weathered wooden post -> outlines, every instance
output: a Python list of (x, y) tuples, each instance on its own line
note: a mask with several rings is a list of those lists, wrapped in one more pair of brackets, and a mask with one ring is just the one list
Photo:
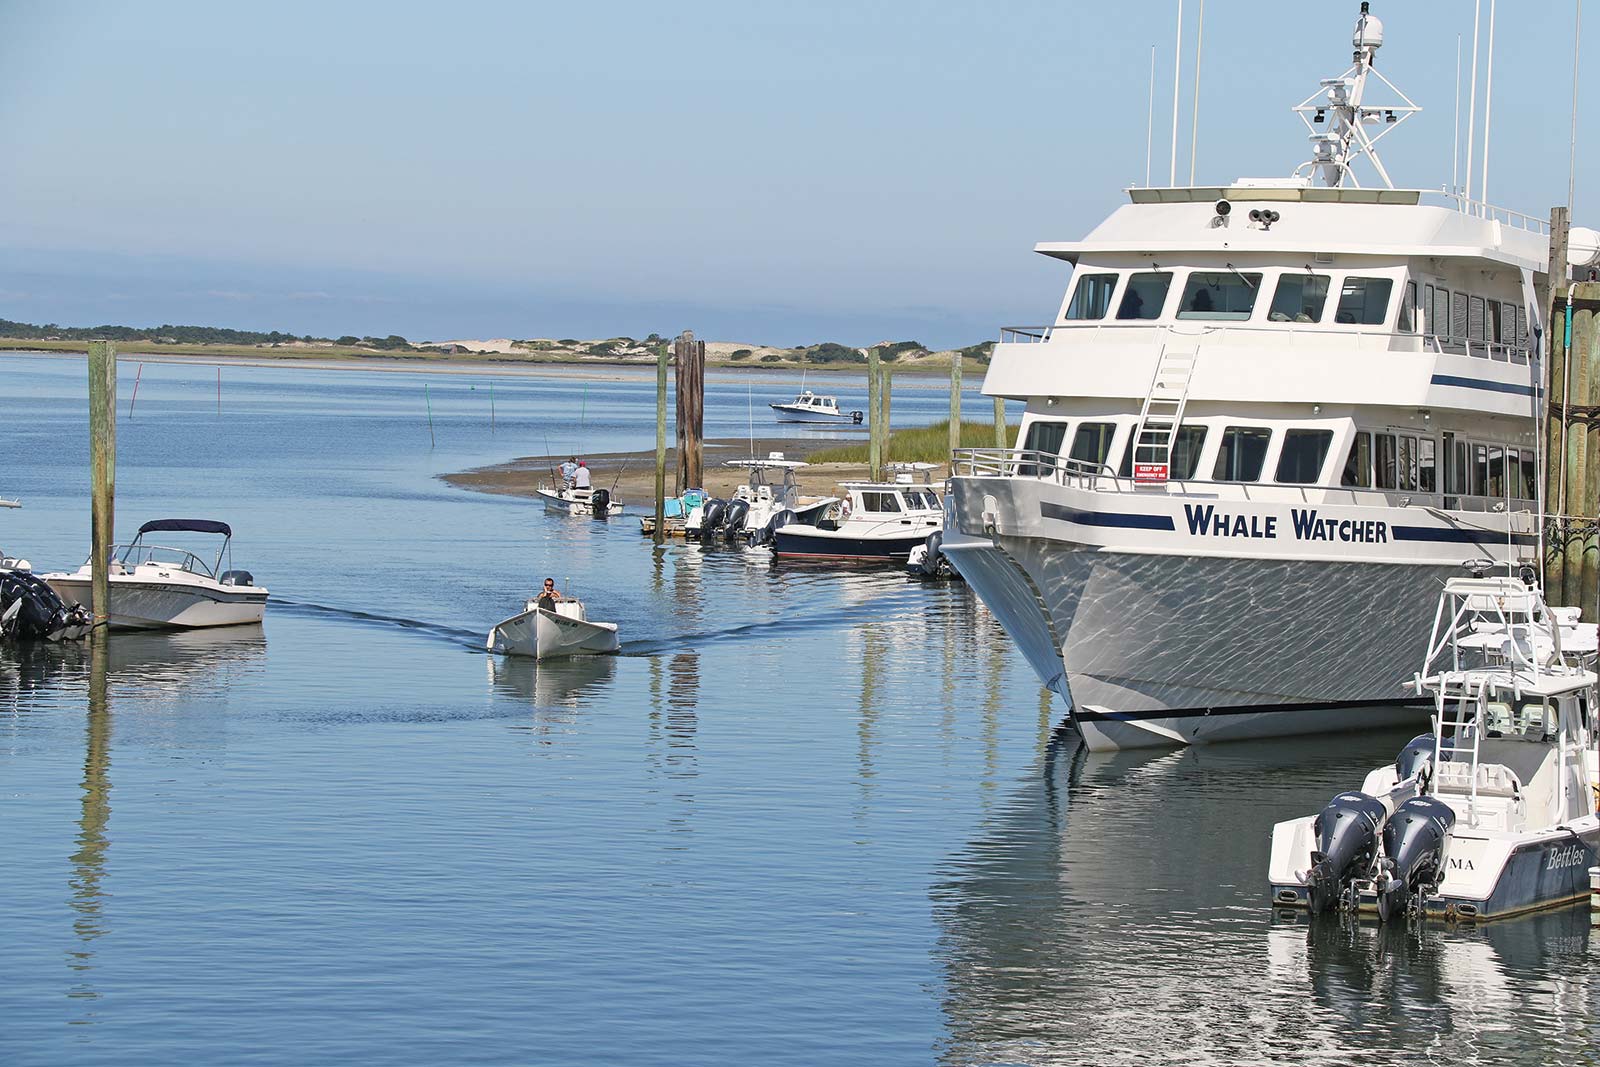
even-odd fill
[(953, 455), (961, 446), (961, 400), (962, 356), (959, 350), (952, 354), (950, 393), (949, 451), (951, 455), (950, 459), (953, 464)]
[(1596, 529), (1600, 515), (1600, 422), (1595, 416), (1600, 407), (1600, 313), (1600, 283), (1582, 282), (1573, 285), (1573, 333), (1568, 358), (1580, 360), (1589, 388), (1580, 398), (1586, 409), (1584, 419), (1573, 430), (1584, 438), (1584, 474), (1577, 503), (1572, 510), (1581, 517), (1581, 535), (1575, 539), (1579, 563), (1576, 591), (1572, 571), (1567, 576), (1568, 603), (1583, 607), (1586, 620), (1595, 621), (1594, 610), (1600, 591), (1600, 532)]
[(1564, 546), (1568, 529), (1565, 485), (1563, 476), (1568, 405), (1566, 369), (1567, 356), (1563, 333), (1567, 274), (1564, 268), (1567, 257), (1569, 221), (1567, 207), (1552, 208), (1550, 225), (1549, 268), (1541, 294), (1541, 309), (1545, 318), (1545, 417), (1547, 421), (1544, 452), (1545, 468), (1543, 472), (1547, 541), (1543, 563), (1545, 592), (1553, 604), (1564, 605), (1565, 553)]
[(104, 623), (108, 616), (109, 600), (109, 558), (114, 542), (116, 364), (115, 346), (111, 341), (97, 340), (88, 344), (91, 483), (91, 593), (95, 623)]
[(678, 456), (677, 469), (679, 490), (703, 487), (703, 453), (702, 449), (704, 402), (704, 342), (695, 341), (692, 331), (685, 330), (675, 341), (677, 434)]
[(656, 402), (655, 506), (654, 542), (659, 545), (665, 541), (666, 426), (667, 376), (668, 353), (667, 345), (658, 345), (657, 358)]
[(881, 401), (879, 368), (881, 361), (876, 347), (867, 349), (867, 360), (869, 440), (868, 455), (868, 477), (870, 481), (881, 481), (882, 439)]
[(1583, 409), (1590, 403), (1594, 367), (1584, 340), (1592, 341), (1592, 315), (1589, 319), (1590, 330), (1580, 332), (1577, 303), (1578, 287), (1574, 286), (1572, 296), (1574, 303), (1573, 327), (1566, 353), (1567, 367), (1566, 379), (1570, 384), (1564, 407), (1566, 426), (1564, 488), (1565, 515), (1570, 517), (1562, 543), (1564, 559), (1561, 605), (1580, 605), (1586, 539), (1581, 532), (1586, 520), (1593, 518), (1589, 485), (1592, 462), (1588, 447), (1589, 441)]
[(996, 449), (1005, 449), (1009, 446), (1007, 421), (1006, 420), (1006, 402), (1004, 397), (996, 396), (994, 400), (994, 441)]
[(892, 432), (891, 400), (892, 390), (892, 365), (884, 360), (880, 365), (880, 402), (883, 431), (880, 460), (886, 471), (892, 464), (891, 452)]

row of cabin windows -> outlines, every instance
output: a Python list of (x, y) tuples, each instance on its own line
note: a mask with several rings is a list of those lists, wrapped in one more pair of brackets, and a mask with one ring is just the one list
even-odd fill
[[(1533, 450), (1458, 440), (1446, 433), (1444, 487), (1439, 489), (1436, 439), (1420, 435), (1359, 430), (1346, 459), (1340, 485), (1349, 487), (1535, 500), (1536, 465)], [(1212, 481), (1261, 482), (1273, 431), (1267, 427), (1224, 426), (1211, 472)], [(1286, 431), (1272, 480), (1282, 484), (1318, 484), (1334, 432), (1322, 429), (1290, 429)], [(1117, 424), (1110, 422), (1079, 422), (1064, 458), (1095, 469), (1108, 464)], [(1169, 477), (1177, 482), (1197, 479), (1209, 428), (1185, 423), (1172, 441)], [(1061, 457), (1068, 423), (1039, 421), (1031, 423), (1022, 448)], [(1125, 447), (1116, 476), (1132, 478), (1135, 447)], [(1049, 468), (1027, 463), (1018, 473), (1037, 477)], [(1139, 458), (1159, 461), (1159, 454)]]
[(1435, 438), (1402, 433), (1358, 431), (1341, 476), (1341, 486), (1531, 500), (1536, 499), (1537, 467), (1535, 451), (1456, 439), (1452, 433), (1444, 436), (1442, 487), (1439, 466), (1441, 455)]
[[(1449, 343), (1486, 342), (1518, 348), (1527, 346), (1527, 312), (1517, 304), (1427, 284), (1420, 293), (1416, 281), (1405, 282), (1395, 325), (1400, 333), (1416, 333), (1426, 317), (1427, 332)], [(1178, 319), (1245, 321), (1252, 317), (1263, 277), (1260, 272), (1193, 272), (1187, 275), (1176, 313)], [(1308, 271), (1282, 273), (1278, 278), (1267, 314), (1268, 321), (1313, 324), (1325, 321), (1332, 276)], [(1395, 282), (1388, 278), (1348, 275), (1342, 279), (1332, 321), (1342, 325), (1380, 325), (1384, 323)], [(1115, 314), (1117, 321), (1158, 320), (1164, 311), (1174, 274), (1166, 271), (1130, 272)], [(1121, 273), (1112, 272), (1081, 275), (1065, 316), (1068, 321), (1098, 321), (1108, 316)]]
[[(1253, 315), (1263, 277), (1260, 272), (1196, 271), (1187, 273), (1176, 312), (1176, 318), (1246, 322)], [(1284, 273), (1278, 278), (1267, 317), (1274, 322), (1320, 323), (1325, 319), (1332, 276), (1307, 272)], [(1350, 275), (1342, 279), (1332, 322), (1349, 325), (1381, 325), (1385, 319), (1394, 284), (1393, 279)], [(1117, 320), (1153, 320), (1162, 317), (1175, 274), (1165, 271), (1142, 271), (1130, 273), (1115, 315)], [(1065, 316), (1066, 320), (1089, 321), (1104, 319), (1109, 313), (1121, 273), (1094, 273), (1080, 276)], [(1409, 316), (1400, 328), (1411, 331)], [(1413, 284), (1411, 304), (1416, 303)]]
[[(1267, 427), (1229, 426), (1222, 428), (1210, 480), (1260, 482), (1273, 431)], [(1285, 432), (1273, 480), (1286, 484), (1314, 484), (1318, 481), (1334, 435), (1331, 430), (1291, 429)], [(1111, 422), (1079, 422), (1065, 459), (1094, 469), (1107, 465), (1118, 425)], [(1184, 481), (1196, 479), (1209, 427), (1186, 424), (1179, 429), (1172, 443), (1169, 475), (1173, 480)], [(1033, 422), (1022, 448), (1060, 457), (1068, 424), (1061, 422)], [(1131, 478), (1135, 447), (1124, 448), (1117, 476)], [(1036, 476), (1045, 472), (1038, 465), (1028, 465), (1020, 474)], [(1140, 459), (1159, 459), (1158, 454)]]
[[(899, 497), (896, 492), (874, 491), (864, 491), (860, 493), (863, 512), (891, 514), (900, 513), (902, 509)], [(930, 490), (907, 489), (902, 491), (905, 498), (905, 509), (913, 511), (918, 510), (937, 510), (942, 508), (937, 496)]]

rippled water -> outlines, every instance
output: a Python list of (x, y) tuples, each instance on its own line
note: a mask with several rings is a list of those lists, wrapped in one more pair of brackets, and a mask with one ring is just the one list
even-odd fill
[[(599, 451), (651, 443), (653, 381), (496, 380), (496, 430), (487, 427), (486, 382), (372, 372), (226, 368), (222, 417), (210, 368), (145, 366), (135, 416), (126, 418), (134, 364), (125, 362), (119, 435), (118, 528), (170, 513), (225, 518), (238, 529), (235, 559), (274, 591), (265, 627), (240, 632), (116, 635), (103, 662), (79, 647), (0, 650), (0, 917), (0, 1063), (1253, 1063), (1593, 1063), (1600, 1004), (1588, 916), (1577, 910), (1472, 931), (1275, 922), (1263, 903), (1270, 823), (1314, 808), (1406, 740), (1392, 735), (1098, 757), (1080, 752), (1001, 631), (960, 585), (913, 585), (897, 575), (776, 566), (762, 555), (643, 543), (631, 522), (555, 520), (523, 501), (450, 489), (433, 475), (571, 442)], [(0, 495), (24, 497), (24, 510), (0, 513), (0, 544), (46, 568), (80, 563), (88, 535), (81, 361), (0, 357)], [(598, 616), (622, 622), (625, 656), (539, 666), (483, 656), (481, 636), (545, 572), (570, 580)], [(736, 436), (755, 405), (796, 383), (729, 376), (709, 389), (709, 432)], [(895, 411), (909, 422), (939, 417), (945, 395), (896, 383)], [(437, 444), (429, 448), (423, 403), (432, 404)]]

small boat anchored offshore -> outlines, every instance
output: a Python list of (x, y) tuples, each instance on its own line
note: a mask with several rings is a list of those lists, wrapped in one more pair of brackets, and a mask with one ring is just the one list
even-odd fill
[(791, 402), (773, 402), (769, 404), (779, 421), (813, 423), (861, 425), (865, 415), (861, 410), (841, 411), (835, 397), (815, 394), (809, 390), (804, 390)]
[(1394, 762), (1370, 772), (1360, 790), (1337, 794), (1319, 814), (1279, 823), (1273, 830), (1269, 878), (1275, 906), (1376, 913), (1381, 921), (1404, 915), (1452, 921), (1486, 921), (1586, 900), (1600, 842), (1600, 818), (1596, 815), (1597, 721), (1600, 699), (1594, 667), (1595, 628), (1577, 623), (1570, 609), (1549, 609), (1536, 586), (1505, 576), (1448, 579), (1442, 592), (1424, 666), (1409, 685), (1433, 703), (1433, 731), (1408, 742)]
[(528, 599), (523, 611), (500, 622), (490, 630), (486, 643), (488, 652), (517, 656), (531, 656), (541, 660), (566, 656), (610, 654), (618, 652), (618, 624), (588, 621), (582, 600), (562, 599), (555, 602), (553, 608), (540, 608), (537, 599)]

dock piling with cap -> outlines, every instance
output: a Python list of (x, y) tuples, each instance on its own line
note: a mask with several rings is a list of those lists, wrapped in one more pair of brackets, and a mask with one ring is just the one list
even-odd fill
[(88, 343), (91, 486), (91, 595), (96, 625), (106, 622), (109, 602), (109, 564), (114, 538), (116, 362), (115, 346), (111, 341), (97, 340)]

